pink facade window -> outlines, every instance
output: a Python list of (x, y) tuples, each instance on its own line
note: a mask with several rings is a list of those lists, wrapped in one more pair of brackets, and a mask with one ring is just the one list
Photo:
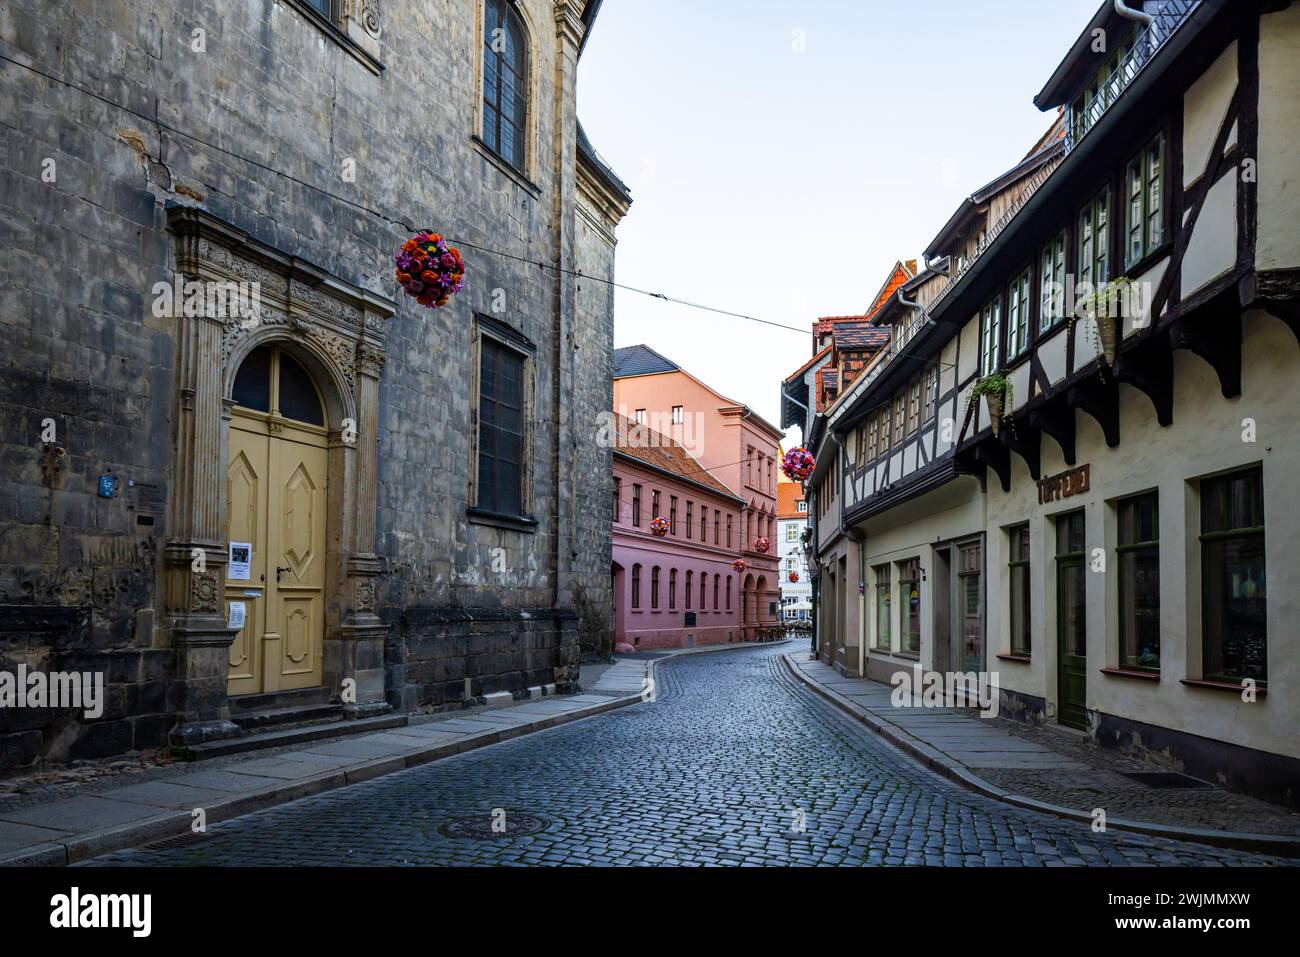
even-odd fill
[(686, 537), (689, 541), (693, 536), (693, 503), (689, 500), (686, 501), (686, 521), (685, 525)]
[(616, 523), (621, 523), (621, 479), (616, 477), (614, 480), (613, 503), (613, 521)]
[(678, 500), (677, 496), (670, 496), (670, 533), (675, 536), (677, 533), (677, 516)]
[(707, 573), (702, 572), (700, 576), (699, 587), (699, 607), (702, 612), (706, 609), (706, 604)]
[(668, 602), (668, 606), (669, 610), (676, 610), (677, 569), (672, 569), (669, 573)]
[(639, 564), (635, 564), (632, 570), (631, 593), (631, 605), (633, 609), (639, 609), (641, 606), (641, 574), (642, 566)]
[(717, 611), (719, 607), (720, 576), (716, 574), (714, 575), (713, 592), (713, 610)]
[(651, 574), (651, 609), (656, 611), (659, 607), (659, 596), (660, 566), (653, 566)]
[(641, 524), (641, 492), (642, 486), (639, 484), (633, 484), (632, 507), (632, 525), (639, 528)]
[(685, 600), (685, 608), (690, 611), (692, 604), (693, 571), (687, 570), (685, 580), (685, 590), (684, 594)]
[(730, 611), (732, 607), (732, 580), (731, 576), (728, 576), (726, 584), (726, 605), (727, 611)]

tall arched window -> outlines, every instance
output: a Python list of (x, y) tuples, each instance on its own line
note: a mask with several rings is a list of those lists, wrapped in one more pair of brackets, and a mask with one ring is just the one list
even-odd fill
[(485, 18), (483, 88), (484, 92), (482, 137), (487, 146), (520, 171), (525, 170), (529, 67), (526, 34), (521, 19), (509, 0), (485, 0)]

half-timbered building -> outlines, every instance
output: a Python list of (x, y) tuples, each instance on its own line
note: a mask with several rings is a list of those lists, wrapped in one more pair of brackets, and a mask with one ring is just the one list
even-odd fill
[(1300, 519), (1288, 500), (1300, 462), (1300, 338), (1297, 161), (1288, 144), (1300, 120), (1300, 5), (1274, 0), (1114, 3), (1107, 0), (1074, 42), (1034, 102), (1058, 115), (1058, 129), (1001, 181), (970, 197), (925, 253), (926, 267), (876, 319), (896, 330), (890, 355), (813, 425), (819, 460), (811, 485), (822, 560), (819, 615), (826, 657), (856, 627), (866, 672), (880, 677), (911, 656), (935, 670), (997, 670), (1005, 713), (1085, 729), (1099, 742), (1159, 753), (1192, 774), (1293, 803), (1300, 801), (1300, 630)]

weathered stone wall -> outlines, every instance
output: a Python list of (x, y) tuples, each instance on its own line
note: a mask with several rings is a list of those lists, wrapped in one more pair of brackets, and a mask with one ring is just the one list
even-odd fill
[[(0, 630), (0, 669), (74, 652), (100, 655), (120, 706), (102, 722), (129, 722), (93, 736), (100, 754), (164, 743), (177, 678), (159, 583), (178, 403), (176, 320), (153, 315), (151, 288), (175, 273), (175, 240), (167, 231), (163, 204), (199, 205), (270, 246), (381, 296), (397, 296), (390, 259), (409, 227), (434, 227), (466, 243), (569, 268), (575, 263), (573, 174), (556, 157), (573, 156), (575, 129), (573, 60), (582, 3), (526, 0), (521, 5), (532, 34), (531, 123), (527, 175), (509, 172), (476, 141), (482, 4), (386, 0), (380, 38), (367, 44), (384, 68), (378, 74), (291, 2), (11, 0), (0, 8), (0, 51), (128, 106), (141, 117), (7, 64), (0, 72), (0, 337)], [(556, 666), (577, 656), (570, 590), (557, 588), (556, 554), (567, 545), (557, 528), (552, 462), (564, 431), (606, 409), (612, 316), (598, 305), (583, 310), (561, 415), (555, 409), (556, 330), (567, 310), (553, 271), (465, 246), (468, 286), (445, 310), (427, 310), (404, 298), (386, 333), (388, 358), (379, 390), (377, 552), (385, 562), (375, 608), (390, 628), (385, 668), (389, 703), (406, 707), (455, 699), (470, 676), (474, 695), (552, 680)], [(469, 523), (473, 316), (487, 313), (517, 329), (536, 345), (530, 509), (538, 527), (530, 533)], [(571, 512), (582, 586), (608, 590), (609, 494), (603, 489)], [(0, 766), (78, 753), (53, 748), (54, 724), (18, 729), (0, 712), (0, 730), (26, 734), (19, 760), (0, 756)], [(86, 612), (63, 635), (29, 629), (23, 608), (36, 604)], [(600, 453), (584, 440), (580, 476), (606, 476)], [(96, 497), (98, 475), (119, 478), (117, 498)], [(244, 161), (172, 131), (177, 129), (257, 162)], [(612, 268), (612, 253), (582, 266)], [(490, 612), (491, 630), (473, 629)]]

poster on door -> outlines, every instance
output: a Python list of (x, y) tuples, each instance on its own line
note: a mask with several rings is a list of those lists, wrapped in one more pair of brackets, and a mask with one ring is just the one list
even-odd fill
[(228, 627), (231, 629), (242, 629), (246, 622), (246, 602), (230, 602), (229, 609)]
[(230, 542), (227, 575), (227, 581), (249, 581), (251, 576), (251, 562), (252, 548), (251, 543), (237, 542)]

